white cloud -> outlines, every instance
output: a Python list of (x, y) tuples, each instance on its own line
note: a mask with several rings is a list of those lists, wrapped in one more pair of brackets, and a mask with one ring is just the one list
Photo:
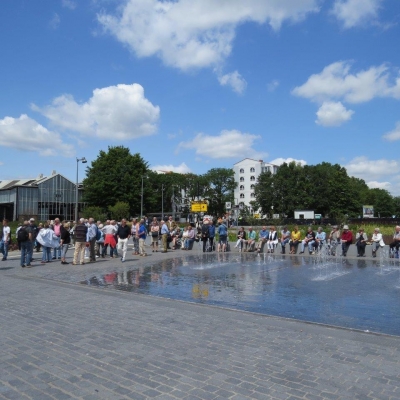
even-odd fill
[(234, 71), (234, 72), (223, 75), (218, 77), (219, 83), (223, 86), (227, 85), (232, 87), (232, 88), (236, 93), (241, 94), (243, 93), (247, 86), (247, 82), (245, 80), (240, 74), (238, 71)]
[(2, 162), (0, 162), (0, 166), (4, 165), (4, 163)]
[(270, 82), (267, 86), (268, 91), (271, 92), (275, 91), (277, 87), (278, 87), (280, 83), (279, 80), (274, 80)]
[(269, 162), (272, 164), (280, 166), (284, 163), (290, 164), (288, 163), (294, 162), (303, 166), (307, 164), (308, 163), (304, 160), (300, 160), (291, 158), (277, 158)]
[(193, 68), (214, 67), (222, 64), (225, 59), (231, 54), (236, 27), (247, 22), (265, 23), (270, 25), (272, 29), (278, 30), (285, 21), (297, 22), (302, 20), (310, 13), (319, 11), (319, 0), (271, 0), (267, 1), (253, 0), (203, 0), (199, 1), (187, 0), (128, 0), (116, 15), (104, 14), (98, 15), (98, 20), (103, 27), (125, 45), (139, 57), (158, 56), (164, 64), (184, 70)]
[(366, 182), (367, 186), (372, 189), (374, 188), (383, 189), (390, 191), (392, 187), (392, 185), (390, 182), (386, 182), (370, 181), (371, 182)]
[(168, 165), (156, 165), (150, 168), (151, 170), (156, 171), (161, 171), (165, 172), (169, 171), (184, 174), (189, 173), (192, 171), (191, 170), (184, 162), (177, 166), (173, 166), (172, 164)]
[(73, 10), (75, 9), (77, 5), (75, 1), (71, 0), (62, 0), (62, 6), (66, 8), (70, 8), (68, 9)]
[(121, 84), (116, 86), (112, 86), (94, 90), (93, 95), (88, 101), (82, 104), (77, 103), (71, 95), (63, 95), (54, 99), (51, 104), (42, 108), (32, 104), (32, 109), (39, 112), (48, 118), (52, 124), (66, 130), (78, 132), (84, 135), (90, 135), (105, 139), (127, 140), (155, 134), (160, 112), (159, 107), (154, 105), (144, 97), (144, 88), (138, 84), (127, 85)]
[(351, 28), (362, 25), (365, 25), (366, 22), (376, 20), (380, 6), (381, 6), (382, 0), (336, 0), (333, 7), (331, 12), (335, 15), (337, 19), (343, 23), (344, 28)]
[(54, 13), (53, 16), (49, 22), (49, 26), (50, 28), (55, 30), (58, 29), (59, 26), (61, 21), (59, 15), (56, 13)]
[(225, 130), (216, 136), (207, 135), (203, 133), (199, 133), (190, 141), (179, 143), (178, 150), (182, 148), (195, 149), (196, 154), (210, 158), (216, 159), (227, 158), (244, 158), (248, 157), (252, 158), (261, 159), (267, 155), (266, 153), (259, 152), (253, 148), (254, 142), (257, 140), (261, 139), (261, 136), (245, 133), (235, 130)]
[(350, 161), (345, 167), (349, 175), (352, 176), (363, 179), (367, 182), (370, 182), (386, 176), (397, 175), (400, 171), (400, 162), (395, 160), (388, 160), (384, 159), (376, 160), (369, 160), (367, 157), (363, 156), (361, 157), (357, 157)]
[(335, 99), (342, 99), (349, 103), (361, 103), (369, 101), (376, 97), (389, 97), (400, 99), (400, 76), (393, 78), (390, 73), (389, 68), (383, 64), (377, 67), (371, 67), (367, 70), (361, 71), (355, 74), (350, 74), (351, 63), (346, 61), (339, 61), (325, 67), (321, 73), (310, 76), (306, 83), (301, 86), (295, 88), (291, 93), (297, 96), (307, 98), (313, 101), (320, 102)]
[(383, 137), (385, 140), (390, 141), (395, 141), (400, 140), (400, 121), (396, 123), (396, 128), (390, 132), (386, 133)]
[(317, 112), (317, 118), (316, 123), (323, 126), (339, 126), (345, 122), (349, 121), (354, 113), (354, 111), (346, 109), (341, 102), (324, 102)]
[(0, 121), (0, 146), (8, 147), (23, 151), (36, 152), (44, 156), (58, 155), (59, 154), (63, 156), (72, 156), (74, 153), (74, 149), (72, 145), (63, 142), (60, 135), (57, 133), (50, 131), (31, 118), (24, 114), (18, 118), (6, 117)]

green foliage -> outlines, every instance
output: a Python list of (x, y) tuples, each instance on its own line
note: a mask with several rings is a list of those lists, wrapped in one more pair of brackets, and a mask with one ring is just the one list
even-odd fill
[(91, 206), (97, 206), (106, 211), (109, 206), (121, 201), (129, 204), (130, 214), (139, 213), (141, 200), (141, 182), (142, 178), (148, 171), (148, 164), (143, 160), (139, 154), (131, 154), (129, 148), (121, 146), (107, 148), (109, 152), (100, 151), (98, 158), (87, 167), (86, 172), (87, 175), (83, 182), (84, 188), (84, 200)]
[(129, 204), (125, 202), (117, 202), (114, 206), (110, 206), (109, 208), (110, 214), (112, 219), (119, 221), (124, 218), (127, 219), (129, 218)]
[(107, 219), (107, 215), (101, 207), (97, 206), (88, 206), (83, 210), (83, 214), (84, 218), (94, 218), (95, 221), (104, 221)]
[(225, 202), (234, 202), (234, 189), (236, 188), (237, 184), (234, 179), (234, 172), (232, 169), (222, 168), (213, 168), (206, 173), (202, 178), (202, 182), (204, 185), (204, 197), (209, 201), (209, 208), (208, 213), (212, 215), (221, 216), (225, 213)]

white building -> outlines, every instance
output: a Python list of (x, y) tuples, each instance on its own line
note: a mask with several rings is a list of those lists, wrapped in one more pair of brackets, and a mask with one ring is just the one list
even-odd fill
[(262, 160), (256, 160), (247, 158), (233, 165), (235, 181), (238, 184), (234, 192), (235, 204), (242, 204), (251, 207), (250, 202), (255, 200), (254, 188), (260, 174), (263, 172), (269, 171), (274, 174), (277, 172), (279, 166), (267, 163)]

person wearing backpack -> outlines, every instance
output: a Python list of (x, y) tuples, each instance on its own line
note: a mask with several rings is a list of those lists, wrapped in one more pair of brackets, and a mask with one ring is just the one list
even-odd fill
[(20, 265), (22, 268), (31, 266), (31, 258), (30, 256), (31, 252), (32, 238), (32, 234), (29, 227), (29, 221), (24, 221), (24, 223), (18, 230), (17, 236), (17, 240), (20, 246), (21, 250)]

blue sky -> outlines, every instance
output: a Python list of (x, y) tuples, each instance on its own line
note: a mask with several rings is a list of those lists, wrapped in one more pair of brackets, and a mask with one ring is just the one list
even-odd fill
[(0, 179), (28, 178), (56, 171), (75, 181), (76, 157), (85, 156), (89, 162), (110, 145), (123, 145), (142, 155), (152, 168), (185, 172), (203, 173), (214, 167), (229, 167), (247, 156), (278, 164), (292, 160), (312, 165), (325, 161), (346, 167), (349, 174), (364, 179), (369, 186), (387, 189), (394, 195), (400, 195), (400, 167), (399, 152), (400, 130), (400, 0), (394, 0), (126, 0), (0, 0)]

